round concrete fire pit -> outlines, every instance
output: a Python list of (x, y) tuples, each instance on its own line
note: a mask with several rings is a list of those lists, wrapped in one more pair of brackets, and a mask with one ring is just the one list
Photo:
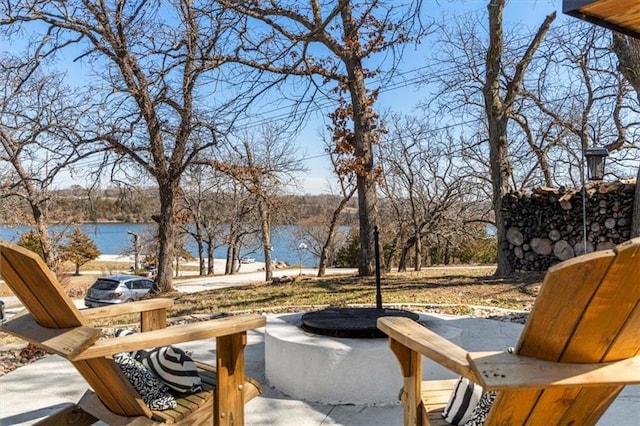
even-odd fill
[[(328, 404), (385, 405), (398, 404), (398, 394), (402, 384), (400, 369), (394, 355), (388, 347), (387, 339), (361, 339), (341, 338), (317, 335), (303, 331), (300, 327), (302, 313), (281, 315), (269, 320), (265, 333), (265, 369), (266, 377), (270, 384), (292, 398), (313, 402)], [(429, 329), (455, 343), (460, 344), (462, 330), (445, 324), (441, 321), (421, 314), (420, 319)], [(423, 379), (451, 378), (455, 377), (451, 372), (423, 357)]]

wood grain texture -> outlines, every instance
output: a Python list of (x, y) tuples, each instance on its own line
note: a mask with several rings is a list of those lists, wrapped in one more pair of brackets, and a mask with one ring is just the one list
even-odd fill
[(427, 328), (408, 318), (400, 317), (382, 317), (377, 320), (377, 324), (378, 328), (398, 343), (429, 358), (456, 373), (477, 382), (478, 380), (466, 357), (467, 351), (448, 340), (431, 331)]
[(564, 363), (554, 362), (516, 355), (504, 352), (477, 352), (469, 353), (468, 357), (479, 378), (484, 390), (535, 389), (562, 387), (591, 386), (618, 384), (640, 384), (640, 356), (607, 363)]
[(579, 9), (584, 13), (597, 17), (620, 26), (633, 29), (640, 33), (640, 4), (635, 0), (599, 0), (590, 3)]
[[(502, 353), (468, 353), (462, 349), (416, 324), (412, 325), (400, 318), (382, 318), (378, 320), (379, 328), (389, 335), (391, 347), (401, 365), (410, 365), (411, 354), (420, 353), (462, 375), (468, 368), (487, 388), (499, 390), (486, 423), (490, 425), (535, 425), (539, 424), (594, 425), (626, 384), (640, 382), (640, 271), (640, 237), (617, 246), (615, 250), (596, 252), (566, 261), (549, 269), (516, 349), (517, 355)], [(433, 412), (438, 410), (445, 396), (434, 388), (436, 382), (426, 381), (421, 383), (423, 419), (431, 418)], [(410, 411), (405, 416), (405, 424), (422, 424)], [(404, 395), (416, 385), (413, 377), (405, 386)]]
[(52, 272), (37, 254), (16, 245), (0, 241), (0, 273), (8, 286), (29, 312), (33, 315), (37, 322), (43, 326), (51, 328), (66, 328), (89, 325), (80, 314), (78, 309), (68, 297)]
[[(77, 413), (70, 409), (46, 420), (43, 424), (60, 424), (77, 420), (78, 425), (97, 417), (108, 424), (154, 424), (158, 421), (170, 424), (195, 425), (219, 424), (226, 425), (241, 425), (244, 421), (244, 403), (262, 392), (260, 384), (244, 377), (244, 350), (247, 330), (262, 327), (267, 323), (263, 316), (252, 314), (234, 316), (202, 322), (180, 325), (167, 329), (166, 310), (174, 305), (171, 299), (154, 299), (87, 310), (81, 313), (69, 299), (51, 272), (36, 255), (21, 248), (2, 242), (0, 246), (0, 272), (7, 283), (29, 311), (17, 316), (2, 329), (69, 359), (93, 390), (86, 393), (78, 404), (81, 409)], [(198, 362), (205, 388), (200, 392), (179, 398), (176, 409), (152, 412), (111, 357), (117, 353), (216, 337), (216, 368)], [(128, 314), (139, 313), (142, 333), (110, 339), (99, 340), (100, 330), (89, 325), (90, 320)]]
[(163, 298), (157, 298), (153, 299), (148, 299), (132, 302), (86, 309), (80, 311), (84, 318), (91, 320), (113, 317), (128, 314), (134, 314), (159, 310), (166, 310), (172, 308), (174, 304), (173, 299)]
[(97, 358), (107, 356), (121, 352), (128, 352), (158, 346), (163, 346), (185, 342), (205, 339), (245, 332), (249, 330), (262, 327), (266, 324), (266, 320), (263, 316), (256, 314), (244, 314), (207, 321), (178, 325), (163, 329), (129, 335), (111, 339), (100, 340), (82, 353), (75, 359), (79, 360)]
[(100, 331), (94, 328), (85, 326), (80, 326), (69, 328), (49, 328), (41, 326), (32, 315), (25, 311), (15, 316), (11, 320), (0, 327), (0, 330), (12, 334), (38, 346), (45, 348), (47, 351), (72, 359), (89, 347), (98, 340), (101, 334)]
[(218, 397), (214, 409), (214, 415), (215, 419), (219, 425), (244, 425), (244, 411), (243, 407), (244, 401), (244, 348), (246, 345), (246, 333), (237, 333), (232, 335), (216, 337), (216, 346), (217, 387)]

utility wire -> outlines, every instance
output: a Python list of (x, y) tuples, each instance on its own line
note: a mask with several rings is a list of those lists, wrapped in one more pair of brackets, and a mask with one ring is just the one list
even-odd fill
[[(440, 63), (432, 62), (428, 64), (417, 67), (399, 73), (393, 78), (408, 76), (408, 79), (397, 81), (379, 89), (379, 93), (386, 93), (431, 81), (440, 75), (454, 72), (459, 68), (454, 64), (444, 69)], [(272, 108), (262, 114), (263, 118), (256, 120), (249, 117), (237, 120), (240, 125), (234, 128), (239, 131), (257, 128), (269, 123), (285, 120), (291, 117), (290, 112), (294, 104)], [(313, 107), (308, 110), (312, 113), (318, 112), (336, 105), (336, 101), (328, 98), (322, 101), (315, 102)], [(476, 123), (480, 119), (473, 119), (441, 126), (429, 130), (436, 132)], [(101, 164), (100, 160), (76, 162), (77, 167), (89, 167)], [(556, 102), (572, 98), (577, 99), (584, 96), (584, 92), (555, 99), (547, 100), (547, 102)], [(521, 42), (529, 39), (531, 35), (525, 34), (510, 41), (515, 42)], [(312, 159), (327, 157), (329, 153), (322, 153), (305, 159)], [(381, 84), (385, 79), (380, 78), (372, 81), (368, 85)], [(564, 28), (573, 24), (568, 22), (557, 26), (554, 28)], [(483, 9), (476, 9), (457, 16), (475, 13)], [(453, 61), (466, 59), (464, 55), (452, 58)], [(242, 123), (251, 120), (247, 125)], [(279, 111), (284, 113), (272, 114)], [(448, 21), (456, 17), (451, 17)]]

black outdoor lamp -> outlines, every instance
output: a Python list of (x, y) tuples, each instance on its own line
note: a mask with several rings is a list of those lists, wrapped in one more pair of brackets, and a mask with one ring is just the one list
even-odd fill
[(608, 155), (608, 150), (605, 148), (590, 148), (585, 151), (584, 155), (586, 159), (587, 163), (588, 179), (591, 181), (599, 181), (603, 180), (604, 176), (606, 158)]

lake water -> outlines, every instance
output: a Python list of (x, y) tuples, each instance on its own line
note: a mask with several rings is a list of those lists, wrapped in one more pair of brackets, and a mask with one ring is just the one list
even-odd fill
[[(89, 223), (80, 225), (82, 231), (89, 236), (98, 247), (102, 254), (133, 254), (133, 237), (127, 232), (138, 233), (142, 241), (147, 236), (153, 235), (155, 224), (135, 223)], [(272, 260), (283, 261), (291, 265), (299, 265), (301, 254), (303, 266), (317, 266), (318, 258), (305, 250), (300, 251), (296, 249), (299, 245), (294, 236), (294, 226), (282, 226), (274, 228), (272, 238), (273, 247)], [(9, 226), (0, 224), (0, 240), (16, 242), (22, 234), (33, 228), (26, 226)], [(69, 233), (73, 232), (73, 228), (57, 225), (52, 225), (49, 230), (53, 235), (65, 231)], [(246, 250), (240, 255), (251, 257), (258, 261), (264, 261), (264, 257), (261, 251), (250, 252)], [(188, 237), (186, 247), (197, 258), (197, 245), (192, 238)], [(215, 258), (226, 259), (226, 247), (220, 247), (214, 251)]]

